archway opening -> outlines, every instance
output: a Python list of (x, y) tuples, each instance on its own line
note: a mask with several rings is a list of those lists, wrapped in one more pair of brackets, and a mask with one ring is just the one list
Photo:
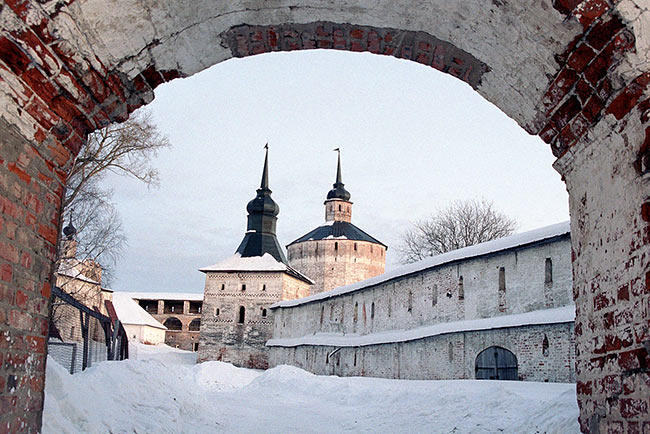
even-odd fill
[(492, 346), (480, 352), (477, 356), (475, 362), (475, 379), (505, 380), (518, 380), (518, 366), (517, 359), (514, 353), (502, 347)]
[(165, 320), (163, 324), (170, 331), (181, 331), (182, 329), (182, 323), (179, 319), (174, 317), (170, 317)]

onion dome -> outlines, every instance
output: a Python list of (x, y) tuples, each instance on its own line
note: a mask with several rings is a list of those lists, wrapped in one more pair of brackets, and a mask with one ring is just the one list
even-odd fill
[(78, 231), (76, 229), (72, 223), (72, 215), (70, 215), (70, 219), (68, 225), (66, 225), (63, 229), (63, 233), (68, 240), (72, 240)]
[(279, 213), (279, 207), (270, 196), (272, 192), (268, 187), (268, 147), (266, 153), (262, 177), (260, 187), (257, 191), (256, 197), (249, 202), (246, 209), (249, 214), (270, 214), (276, 217)]

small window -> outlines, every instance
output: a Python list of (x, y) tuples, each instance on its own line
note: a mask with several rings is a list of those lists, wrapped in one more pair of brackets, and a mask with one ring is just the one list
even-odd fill
[(219, 316), (220, 314), (220, 310), (219, 308), (215, 308), (215, 316)]
[(505, 267), (499, 267), (499, 275), (498, 286), (499, 284), (498, 292), (499, 310), (503, 313), (506, 309), (506, 284)]
[(357, 362), (357, 355), (355, 351), (353, 364), (356, 368)]
[(222, 291), (225, 290), (225, 284), (222, 283), (221, 288)]
[(547, 336), (545, 333), (542, 343), (542, 355), (544, 356), (548, 356), (549, 354), (549, 341)]
[(323, 324), (324, 314), (324, 310), (325, 306), (323, 304), (321, 307), (320, 323), (321, 325)]
[(459, 277), (458, 288), (458, 296), (459, 300), (464, 300), (464, 289), (463, 276), (461, 276)]
[(354, 251), (357, 251), (357, 243), (354, 243)]
[(266, 291), (266, 284), (263, 284), (262, 287), (262, 291)]
[(339, 203), (338, 208), (339, 209), (337, 210), (342, 211), (342, 207)]
[(353, 317), (353, 321), (356, 322), (358, 321), (358, 302), (355, 302), (354, 309)]
[(411, 290), (409, 290), (408, 295), (408, 309), (407, 307), (408, 312), (412, 312), (413, 306), (413, 295)]
[(553, 280), (552, 262), (552, 258), (546, 258), (545, 263), (545, 284), (552, 284)]
[(244, 291), (246, 290), (246, 284), (242, 284), (241, 286), (241, 290)]
[(267, 309), (265, 308), (260, 309), (262, 310), (262, 317), (267, 317)]
[(239, 310), (238, 319), (238, 323), (240, 324), (244, 324), (245, 320), (245, 308), (244, 306), (240, 306)]
[(449, 362), (453, 362), (453, 346), (452, 342), (449, 342), (448, 351), (448, 356)]
[(338, 250), (338, 242), (335, 242), (335, 250), (339, 251)]
[(74, 338), (75, 326), (72, 326), (70, 330), (70, 339), (73, 339)]
[(375, 304), (376, 303), (372, 302), (371, 307), (371, 319), (374, 319), (375, 313)]

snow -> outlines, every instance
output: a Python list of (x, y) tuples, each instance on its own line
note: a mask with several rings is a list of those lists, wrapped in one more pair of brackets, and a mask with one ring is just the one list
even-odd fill
[(57, 273), (64, 276), (84, 281), (88, 283), (95, 284), (99, 285), (100, 283), (84, 275), (81, 270), (82, 270), (81, 265), (77, 260), (65, 260), (60, 263)]
[(124, 324), (141, 325), (146, 325), (157, 328), (166, 330), (167, 328), (159, 322), (143, 309), (133, 300), (128, 293), (113, 293), (112, 302), (119, 320)]
[(568, 221), (556, 224), (486, 242), (431, 257), (414, 263), (399, 267), (380, 275), (349, 285), (338, 287), (330, 291), (318, 293), (310, 296), (298, 299), (281, 301), (272, 305), (271, 308), (290, 307), (320, 300), (326, 299), (353, 292), (400, 277), (455, 261), (476, 257), (501, 251), (563, 235), (570, 234), (570, 225)]
[(354, 377), (317, 376), (295, 367), (283, 365), (263, 372), (239, 368), (220, 362), (206, 362), (195, 366), (195, 354), (172, 349), (164, 345), (150, 347), (139, 344), (131, 352), (138, 358), (119, 362), (103, 362), (72, 376), (52, 359), (48, 357), (42, 433), (207, 433), (293, 432), (414, 433), (418, 432), (471, 433), (579, 433), (575, 384), (473, 380), (417, 381)]
[(140, 300), (181, 300), (198, 301), (202, 301), (204, 295), (203, 293), (189, 292), (133, 292), (123, 291), (122, 294), (126, 294), (133, 299)]
[(519, 314), (498, 316), (489, 318), (458, 321), (425, 326), (404, 330), (393, 330), (363, 335), (355, 334), (329, 333), (321, 333), (293, 338), (270, 339), (265, 345), (274, 346), (290, 347), (302, 345), (321, 345), (339, 347), (353, 347), (389, 343), (410, 341), (422, 338), (457, 332), (483, 330), (531, 325), (562, 323), (573, 322), (575, 318), (575, 306), (570, 305), (558, 308), (541, 310)]
[(278, 261), (270, 254), (266, 252), (263, 256), (245, 257), (241, 257), (241, 254), (237, 253), (221, 262), (208, 267), (200, 268), (199, 271), (206, 272), (210, 272), (221, 271), (225, 272), (230, 271), (284, 271), (299, 277), (311, 284), (315, 283), (309, 278), (295, 269), (283, 263)]
[(273, 256), (266, 252), (263, 256), (245, 257), (241, 257), (241, 254), (238, 253), (218, 263), (207, 267), (201, 268), (198, 270), (203, 272), (218, 271), (287, 271), (287, 265), (276, 260)]

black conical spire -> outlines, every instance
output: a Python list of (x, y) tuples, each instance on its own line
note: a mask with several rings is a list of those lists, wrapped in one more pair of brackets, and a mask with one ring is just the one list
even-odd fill
[(286, 259), (277, 239), (276, 234), (276, 228), (277, 216), (279, 213), (279, 207), (270, 196), (272, 192), (269, 188), (268, 175), (268, 143), (265, 147), (266, 151), (264, 165), (260, 187), (257, 191), (256, 197), (247, 204), (248, 217), (247, 232), (236, 252), (241, 254), (242, 257), (247, 257), (262, 256), (266, 253), (270, 254), (277, 260), (286, 264)]
[(334, 188), (328, 192), (327, 199), (341, 199), (349, 202), (351, 196), (349, 192), (344, 188), (344, 184), (342, 182), (341, 168), (340, 147), (333, 150), (338, 152), (338, 156), (337, 173), (336, 177), (336, 181), (333, 185)]
[(262, 177), (260, 187), (260, 189), (264, 190), (268, 190), (268, 142), (264, 147), (266, 151)]

